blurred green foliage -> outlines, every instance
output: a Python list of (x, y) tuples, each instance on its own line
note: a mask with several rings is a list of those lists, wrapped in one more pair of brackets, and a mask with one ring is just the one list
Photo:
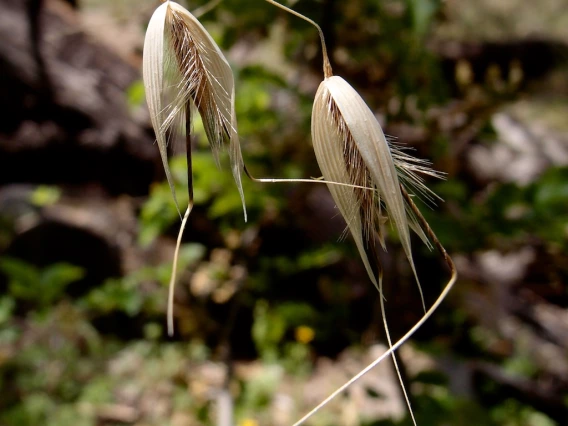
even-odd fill
[(8, 286), (8, 294), (17, 300), (33, 302), (38, 308), (43, 309), (49, 308), (53, 303), (61, 297), (67, 285), (83, 277), (84, 271), (78, 267), (64, 263), (54, 264), (42, 269), (18, 259), (6, 257), (0, 260), (0, 269), (5, 275), (9, 277)]
[(474, 200), (472, 191), (464, 183), (453, 179), (434, 185), (435, 191), (449, 203), (459, 209), (459, 213), (452, 216), (443, 216), (426, 210), (425, 214), (432, 226), (437, 230), (440, 239), (450, 250), (470, 252), (489, 244), (498, 239), (505, 245), (507, 240), (511, 243), (525, 241), (535, 236), (548, 245), (566, 250), (568, 242), (566, 235), (568, 227), (568, 167), (551, 167), (536, 180), (525, 187), (514, 183), (504, 183), (492, 186), (484, 196), (484, 200)]

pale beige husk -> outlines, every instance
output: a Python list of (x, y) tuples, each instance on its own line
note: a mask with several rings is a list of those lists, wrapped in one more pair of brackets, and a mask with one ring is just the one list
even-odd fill
[[(335, 124), (329, 108), (329, 92), (324, 80), (320, 85), (316, 94), (313, 107), (311, 128), (314, 151), (321, 171), (325, 179), (334, 182), (350, 183), (350, 178), (345, 163), (343, 152), (343, 137)], [(355, 192), (355, 188), (331, 184), (327, 185), (330, 192), (353, 237), (367, 272), (374, 285), (378, 288), (376, 279), (365, 250), (365, 243), (363, 239), (363, 225), (359, 213), (359, 200)]]
[(218, 152), (226, 138), (229, 142), (229, 152), (233, 174), (241, 199), (246, 222), (246, 210), (241, 178), (243, 163), (236, 123), (234, 77), (228, 62), (215, 42), (198, 20), (188, 11), (174, 1), (167, 1), (156, 9), (151, 19), (146, 33), (143, 56), (143, 77), (151, 119), (168, 181), (177, 207), (177, 200), (167, 158), (167, 145), (169, 132), (178, 130), (171, 127), (182, 118), (189, 101), (193, 104), (201, 115), (214, 157), (218, 162)]
[[(373, 271), (367, 252), (374, 253), (374, 235), (377, 235), (382, 246), (386, 248), (382, 226), (388, 216), (398, 232), (400, 240), (417, 282), (425, 313), (426, 308), (411, 252), (409, 227), (415, 230), (428, 245), (427, 237), (403, 199), (398, 174), (403, 175), (411, 185), (421, 184), (420, 179), (413, 173), (427, 167), (420, 161), (408, 161), (412, 158), (399, 150), (394, 158), (389, 145), (375, 116), (355, 90), (340, 76), (328, 76), (320, 85), (316, 94), (312, 114), (312, 137), (315, 154), (324, 178), (329, 181), (353, 184), (352, 188), (328, 183), (329, 189), (354, 239), (368, 275), (380, 294), (381, 311), (389, 348), (393, 347), (385, 314), (381, 265), (377, 263), (377, 272)], [(413, 423), (416, 424), (409, 398), (404, 385), (396, 357), (393, 352), (392, 358)], [(407, 175), (406, 165), (412, 167)]]
[[(377, 286), (377, 282), (364, 247), (372, 243), (370, 230), (374, 228), (384, 248), (384, 237), (379, 225), (388, 217), (395, 228), (419, 286), (422, 295), (412, 256), (409, 229), (413, 229), (429, 246), (428, 239), (412, 213), (407, 207), (400, 190), (399, 174), (405, 174), (407, 159), (411, 157), (400, 151), (396, 151), (398, 157), (393, 157), (389, 144), (375, 116), (354, 88), (339, 76), (332, 76), (325, 79), (320, 85), (316, 94), (312, 114), (312, 137), (317, 160), (323, 175), (326, 180), (370, 187), (374, 190), (372, 205), (362, 206), (362, 195), (369, 196), (356, 188), (328, 184), (329, 189), (352, 234), (366, 269), (372, 282)], [(357, 180), (348, 170), (350, 162), (357, 161), (359, 155), (363, 163), (359, 165)], [(428, 170), (419, 161), (415, 167), (419, 171)], [(410, 183), (416, 183), (414, 175), (409, 176)], [(351, 140), (355, 146), (346, 146)]]

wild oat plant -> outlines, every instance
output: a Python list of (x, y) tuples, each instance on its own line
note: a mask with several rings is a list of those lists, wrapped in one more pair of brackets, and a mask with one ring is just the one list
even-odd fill
[[(188, 168), (189, 204), (183, 217), (175, 251), (168, 301), (168, 332), (173, 333), (173, 292), (182, 233), (193, 205), (193, 197), (190, 138), (192, 110), (197, 110), (201, 116), (215, 159), (224, 142), (228, 142), (232, 170), (247, 218), (241, 180), (241, 169), (256, 182), (306, 182), (326, 184), (354, 240), (370, 280), (378, 290), (382, 314), (389, 350), (342, 386), (295, 424), (302, 424), (334, 398), (388, 356), (392, 356), (412, 420), (416, 422), (394, 353), (432, 314), (446, 296), (458, 277), (452, 261), (413, 201), (414, 194), (430, 202), (438, 197), (425, 185), (421, 175), (442, 176), (429, 167), (430, 162), (410, 156), (403, 147), (386, 138), (375, 116), (355, 89), (341, 77), (333, 75), (321, 28), (312, 20), (272, 0), (266, 1), (311, 23), (318, 30), (322, 45), (324, 78), (316, 93), (312, 113), (312, 140), (317, 161), (323, 175), (322, 179), (296, 179), (254, 178), (244, 164), (237, 132), (234, 79), (229, 64), (212, 38), (193, 15), (174, 1), (166, 1), (153, 14), (147, 32), (144, 47), (143, 76), (152, 123), (168, 181), (177, 207), (177, 200), (167, 160), (167, 141), (180, 128), (185, 128)], [(382, 282), (383, 272), (376, 252), (375, 237), (385, 251), (385, 225), (395, 228), (416, 280), (425, 314), (402, 338), (393, 344), (385, 315)], [(434, 244), (443, 256), (451, 272), (451, 278), (433, 305), (427, 310), (412, 255), (410, 237), (412, 229), (430, 249)]]

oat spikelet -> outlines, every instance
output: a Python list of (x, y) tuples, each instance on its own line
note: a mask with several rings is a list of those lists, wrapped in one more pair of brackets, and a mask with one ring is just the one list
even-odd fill
[[(370, 269), (365, 249), (373, 240), (375, 230), (383, 247), (385, 247), (381, 226), (388, 218), (396, 230), (417, 282), (419, 283), (412, 256), (409, 227), (413, 227), (424, 241), (428, 241), (423, 231), (416, 223), (412, 213), (407, 207), (401, 193), (399, 182), (399, 173), (405, 174), (407, 167), (403, 157), (399, 157), (398, 167), (396, 167), (389, 145), (381, 128), (374, 115), (360, 96), (344, 79), (338, 76), (325, 77), (316, 94), (312, 114), (312, 137), (317, 160), (324, 176), (327, 180), (348, 183), (358, 186), (374, 188), (374, 191), (345, 187), (340, 189), (331, 184), (327, 184), (354, 237), (361, 256), (372, 281), (377, 286), (375, 275)], [(423, 305), (425, 311), (425, 306), (421, 288), (418, 283)]]
[(175, 250), (168, 299), (168, 334), (173, 335), (173, 300), (178, 258), (182, 235), (193, 206), (193, 187), (190, 138), (191, 128), (192, 109), (196, 109), (201, 116), (207, 137), (217, 164), (219, 164), (219, 152), (226, 140), (229, 145), (229, 153), (233, 175), (242, 201), (245, 222), (247, 217), (241, 178), (241, 171), (244, 166), (236, 127), (234, 78), (230, 66), (217, 45), (205, 29), (195, 17), (180, 5), (172, 1), (165, 1), (154, 13), (150, 21), (145, 38), (143, 57), (143, 77), (149, 110), (165, 172), (178, 212), (179, 208), (172, 177), (168, 164), (167, 147), (168, 140), (178, 129), (178, 123), (184, 124), (188, 164), (188, 187), (189, 203), (180, 227)]
[(241, 198), (246, 222), (246, 211), (241, 179), (241, 171), (243, 163), (237, 131), (237, 126), (234, 105), (235, 101), (234, 78), (228, 62), (213, 39), (197, 19), (180, 5), (172, 1), (165, 1), (153, 14), (146, 33), (143, 58), (143, 77), (151, 119), (168, 181), (177, 206), (175, 191), (167, 160), (167, 149), (168, 135), (176, 130), (174, 125), (179, 121), (185, 121), (186, 109), (193, 107), (200, 113), (213, 154), (218, 164), (218, 153), (226, 139), (229, 143), (229, 151), (233, 175)]

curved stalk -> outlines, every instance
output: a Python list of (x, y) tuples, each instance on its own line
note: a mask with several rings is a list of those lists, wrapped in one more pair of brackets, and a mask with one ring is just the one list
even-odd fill
[(376, 191), (376, 188), (374, 188), (345, 183), (330, 181), (328, 181), (322, 178), (300, 179), (274, 178), (257, 178), (253, 176), (245, 165), (243, 167), (246, 175), (252, 180), (256, 182), (265, 183), (314, 183), (329, 184), (348, 187), (366, 190), (372, 191)]
[(176, 243), (172, 268), (168, 291), (167, 318), (167, 326), (168, 334), (170, 337), (174, 334), (173, 311), (174, 296), (175, 282), (177, 274), (177, 267), (180, 249), (183, 233), (194, 204), (193, 182), (192, 163), (191, 130), (191, 105), (188, 101), (186, 105), (186, 122), (185, 136), (186, 148), (187, 167), (188, 185), (188, 206), (182, 220)]
[(448, 294), (454, 285), (457, 279), (457, 271), (452, 260), (412, 200), (410, 196), (401, 184), (401, 189), (403, 196), (406, 200), (426, 232), (442, 255), (451, 273), (450, 279), (434, 303), (417, 323), (402, 337), (384, 353), (338, 389), (293, 425), (298, 426), (302, 424), (324, 407), (337, 396), (362, 377), (395, 351), (411, 337), (433, 314)]
[(175, 248), (174, 257), (171, 276), (169, 284), (168, 296), (167, 317), (167, 324), (168, 334), (170, 337), (174, 335), (173, 313), (174, 291), (175, 287), (175, 283), (177, 272), (177, 267), (180, 247), (183, 234), (185, 227), (193, 206), (191, 201), (183, 217)]
[[(413, 425), (417, 426), (416, 420), (412, 408), (409, 396), (407, 391), (405, 387), (401, 372), (398, 363), (397, 358), (394, 352), (392, 352), (392, 358), (396, 373), (398, 377), (406, 404), (407, 404)], [(380, 297), (380, 304), (384, 327), (387, 339), (388, 344), (391, 351), (393, 347), (389, 329), (386, 317), (386, 310), (384, 304), (384, 297)], [(382, 275), (379, 278), (379, 290), (381, 295), (383, 294), (382, 281)]]
[(265, 0), (269, 3), (310, 23), (317, 29), (320, 37), (322, 49), (323, 61), (323, 70), (325, 79), (333, 75), (331, 66), (328, 55), (324, 36), (320, 26), (316, 22), (309, 18), (279, 3), (273, 0)]

